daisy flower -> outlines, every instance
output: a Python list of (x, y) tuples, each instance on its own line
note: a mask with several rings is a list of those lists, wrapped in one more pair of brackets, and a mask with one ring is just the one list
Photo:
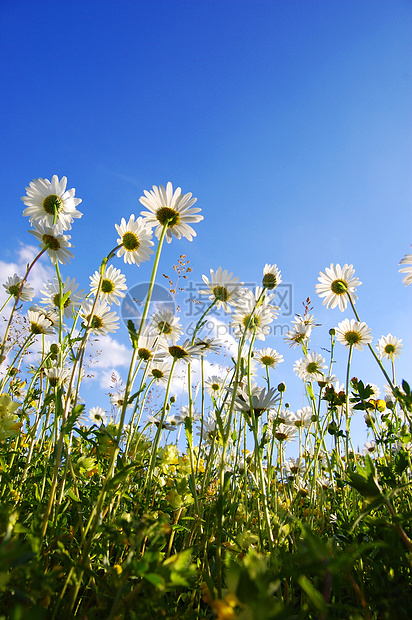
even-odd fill
[(12, 275), (14, 276), (9, 276), (6, 282), (3, 286), (5, 289), (8, 295), (15, 297), (19, 296), (19, 300), (24, 301), (31, 301), (34, 296), (34, 289), (30, 285), (26, 283), (21, 287), (23, 279), (16, 274)]
[(50, 322), (51, 326), (56, 328), (59, 323), (59, 315), (54, 308), (45, 308), (41, 306), (37, 305), (32, 305), (28, 310), (39, 313), (42, 317)]
[(298, 433), (298, 429), (294, 426), (286, 425), (281, 423), (275, 430), (274, 435), (277, 440), (281, 442), (287, 443), (291, 441), (296, 437)]
[(52, 283), (51, 281), (44, 285), (45, 289), (40, 292), (47, 296), (40, 301), (53, 310), (58, 312), (60, 308), (61, 299), (68, 295), (63, 304), (63, 313), (66, 318), (70, 318), (80, 305), (83, 298), (84, 291), (83, 290), (76, 292), (79, 286), (74, 279), (67, 278), (62, 284), (62, 293), (60, 296), (60, 288), (59, 281), (55, 276)]
[(116, 242), (121, 246), (117, 253), (118, 258), (123, 256), (125, 263), (138, 265), (142, 262), (149, 260), (151, 254), (155, 253), (151, 248), (154, 244), (151, 239), (152, 233), (140, 216), (135, 222), (135, 215), (132, 213), (127, 224), (123, 217), (120, 225), (115, 225), (119, 237)]
[(153, 415), (149, 414), (147, 417), (147, 421), (149, 424), (153, 424), (158, 427), (161, 425), (161, 429), (169, 431), (176, 430), (177, 424), (174, 423), (174, 420), (172, 416), (169, 420), (170, 421), (163, 420), (161, 423), (161, 419), (156, 417)]
[[(106, 302), (98, 300), (94, 308), (92, 317), (89, 328), (92, 334), (97, 335), (105, 335), (110, 332), (115, 332), (118, 328), (118, 324), (117, 322), (119, 318), (115, 312), (110, 311), (110, 307)], [(82, 307), (81, 315), (84, 319), (85, 327), (89, 322), (92, 307), (94, 302), (91, 300), (85, 300)]]
[(64, 264), (71, 261), (69, 260), (74, 256), (67, 248), (72, 247), (72, 245), (69, 241), (71, 235), (64, 235), (58, 234), (54, 228), (51, 228), (42, 223), (34, 223), (35, 230), (28, 231), (35, 236), (41, 243), (41, 249), (46, 249), (51, 261), (53, 265), (60, 263)]
[(312, 419), (312, 411), (311, 407), (307, 406), (300, 409), (293, 414), (292, 420), (292, 424), (298, 428), (307, 428), (311, 425)]
[(306, 466), (304, 461), (301, 457), (295, 458), (297, 459), (291, 457), (285, 462), (284, 467), (285, 473), (288, 478), (291, 479), (298, 475), (303, 475), (306, 470)]
[(220, 340), (206, 337), (207, 338), (204, 338), (196, 339), (195, 344), (199, 346), (203, 347), (204, 350), (210, 352), (218, 353), (223, 345), (223, 344)]
[(251, 406), (252, 406), (255, 418), (261, 416), (264, 412), (274, 408), (278, 402), (280, 397), (274, 388), (267, 390), (265, 388), (254, 386), (251, 391), (250, 396), (247, 390), (239, 389), (235, 401), (235, 405), (239, 411), (241, 411), (249, 417), (251, 413)]
[(101, 424), (106, 425), (108, 421), (108, 416), (104, 409), (100, 407), (92, 407), (89, 411), (89, 419), (93, 424), (97, 425)]
[(362, 455), (370, 454), (376, 452), (377, 450), (377, 446), (375, 441), (373, 440), (374, 441), (369, 441), (365, 443), (363, 448), (362, 451)]
[(294, 370), (298, 377), (307, 382), (321, 380), (325, 377), (323, 371), (326, 367), (325, 360), (319, 353), (312, 352), (305, 357), (295, 362), (294, 366)]
[(52, 322), (41, 312), (29, 309), (27, 313), (27, 317), (30, 324), (30, 330), (32, 334), (39, 335), (54, 335), (54, 330), (52, 326)]
[(71, 370), (67, 368), (52, 367), (45, 370), (45, 373), (49, 381), (51, 387), (57, 387), (61, 385), (68, 380)]
[(321, 378), (323, 379), (318, 379), (318, 383), (319, 387), (324, 388), (325, 388), (334, 384), (338, 382), (338, 378), (334, 375), (333, 374), (331, 375), (325, 375)]
[(405, 286), (407, 286), (412, 283), (412, 254), (408, 254), (400, 261), (399, 265), (400, 264), (408, 265), (406, 267), (402, 267), (399, 271), (399, 272), (407, 274), (403, 279)]
[(193, 359), (200, 357), (204, 354), (204, 349), (196, 345), (191, 345), (190, 340), (188, 339), (181, 345), (173, 344), (170, 346), (162, 345), (168, 352), (173, 359), (177, 362), (184, 362), (189, 363), (193, 361)]
[(373, 338), (371, 333), (371, 329), (367, 327), (366, 323), (357, 321), (353, 319), (346, 319), (337, 325), (336, 332), (336, 339), (347, 348), (351, 346), (359, 350), (363, 350), (363, 346), (371, 343)]
[(294, 416), (295, 414), (288, 408), (283, 408), (280, 412), (276, 411), (270, 411), (268, 415), (268, 422), (271, 426), (275, 423), (282, 424), (289, 426), (293, 425)]
[(207, 393), (213, 398), (217, 398), (221, 392), (224, 384), (224, 378), (214, 375), (208, 378), (205, 382), (205, 388)]
[(31, 224), (37, 222), (49, 227), (54, 227), (55, 232), (60, 234), (65, 230), (71, 229), (71, 224), (74, 218), (80, 218), (83, 214), (75, 208), (82, 200), (75, 197), (75, 188), (66, 190), (67, 178), (63, 176), (60, 182), (57, 175), (53, 175), (51, 183), (48, 179), (37, 178), (33, 180), (26, 189), (26, 195), (21, 198), (26, 207), (23, 212), (23, 216), (28, 216)]
[(261, 300), (260, 305), (256, 306), (261, 290), (257, 288), (254, 295), (249, 289), (243, 289), (243, 296), (241, 302), (235, 308), (231, 325), (234, 331), (235, 336), (239, 338), (243, 335), (244, 331), (247, 330), (247, 338), (250, 339), (255, 333), (257, 339), (262, 340), (270, 333), (270, 324), (275, 316), (276, 311), (279, 310), (276, 306), (270, 306), (267, 300)]
[(197, 433), (198, 436), (200, 436), (204, 444), (211, 446), (214, 442), (219, 441), (220, 435), (216, 419), (213, 415), (210, 415), (208, 419), (204, 420), (202, 425)]
[(312, 328), (320, 325), (316, 323), (315, 315), (311, 314), (307, 314), (306, 312), (303, 316), (299, 314), (296, 314), (294, 320), (293, 318), (292, 323), (295, 325), (302, 325), (309, 326), (312, 330)]
[(162, 384), (166, 385), (168, 381), (170, 374), (171, 367), (169, 362), (160, 362), (152, 361), (149, 371), (149, 375), (151, 375), (154, 380), (156, 384)]
[(265, 348), (255, 352), (255, 358), (262, 368), (272, 368), (274, 369), (284, 360), (283, 355), (279, 354), (275, 349), (269, 348)]
[(386, 358), (390, 360), (394, 357), (399, 357), (403, 346), (402, 343), (402, 339), (395, 337), (390, 334), (386, 336), (382, 336), (379, 340), (377, 344), (377, 348), (380, 359)]
[(152, 315), (150, 319), (149, 330), (155, 335), (161, 337), (168, 342), (175, 343), (183, 333), (179, 318), (175, 316), (173, 312), (169, 310), (160, 310)]
[(292, 326), (292, 330), (288, 331), (284, 339), (285, 342), (291, 347), (296, 347), (307, 344), (310, 338), (312, 327), (309, 325), (302, 323), (298, 323)]
[[(173, 415), (173, 419), (175, 424), (181, 424), (185, 422), (186, 418), (192, 419), (193, 421), (198, 422), (201, 418), (200, 414), (196, 409), (192, 408), (192, 415), (190, 415), (190, 408), (187, 406), (182, 406), (179, 413)], [(170, 422), (170, 417), (169, 420)]]
[[(111, 264), (106, 271), (101, 286), (100, 295), (104, 301), (105, 301), (109, 304), (115, 303), (116, 305), (120, 305), (119, 299), (125, 297), (125, 293), (123, 291), (127, 291), (126, 281), (126, 277), (121, 273), (120, 269), (116, 269)], [(91, 292), (95, 294), (99, 286), (101, 275), (97, 270), (93, 276), (89, 276), (90, 280), (90, 286)]]
[(338, 304), (341, 311), (346, 310), (349, 294), (353, 302), (357, 297), (355, 294), (356, 287), (362, 283), (354, 275), (355, 272), (353, 266), (345, 264), (342, 268), (339, 264), (335, 265), (331, 264), (330, 267), (325, 269), (325, 273), (321, 272), (318, 278), (319, 282), (316, 286), (316, 291), (319, 296), (324, 298), (322, 303), (328, 308), (335, 308)]
[(190, 208), (198, 200), (192, 197), (191, 192), (183, 195), (179, 186), (173, 193), (173, 187), (171, 182), (167, 182), (166, 190), (162, 185), (153, 187), (151, 192), (144, 190), (144, 195), (139, 198), (142, 205), (149, 209), (149, 212), (144, 211), (140, 214), (145, 218), (147, 225), (151, 228), (156, 227), (155, 232), (156, 237), (159, 239), (164, 226), (167, 222), (166, 238), (168, 243), (170, 243), (173, 235), (178, 239), (184, 237), (191, 242), (196, 233), (189, 224), (200, 222), (204, 217), (197, 214), (202, 210), (198, 208)]
[(324, 490), (326, 490), (333, 487), (333, 480), (332, 480), (324, 475), (320, 475), (316, 480), (316, 483)]
[[(110, 401), (112, 406), (116, 409), (120, 411), (122, 410), (124, 404), (125, 390), (119, 390), (110, 395)], [(125, 408), (130, 408), (132, 404), (128, 404)]]
[(155, 355), (157, 360), (163, 359), (165, 353), (156, 351), (157, 343), (157, 335), (150, 333), (147, 329), (143, 329), (139, 337), (138, 344), (138, 357), (144, 361), (148, 361), (152, 360)]
[(214, 269), (210, 269), (210, 279), (206, 276), (202, 274), (202, 278), (208, 289), (199, 290), (199, 293), (203, 295), (208, 295), (211, 302), (215, 302), (215, 307), (218, 309), (222, 308), (227, 313), (231, 313), (230, 305), (235, 305), (241, 298), (243, 282), (238, 282), (239, 277), (233, 277), (233, 272), (229, 273), (220, 266), (215, 273)]
[(368, 387), (371, 389), (371, 393), (370, 398), (373, 399), (379, 399), (380, 395), (380, 390), (378, 386), (376, 384), (367, 382), (366, 387)]
[(294, 482), (294, 487), (299, 495), (306, 497), (308, 496), (313, 486), (312, 482), (300, 476), (297, 476)]
[(275, 263), (274, 265), (266, 264), (263, 270), (263, 275), (262, 286), (266, 289), (272, 290), (278, 286), (282, 282), (281, 273)]

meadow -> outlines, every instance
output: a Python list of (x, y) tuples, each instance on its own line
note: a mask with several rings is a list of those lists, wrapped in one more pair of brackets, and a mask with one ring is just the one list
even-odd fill
[[(172, 309), (150, 310), (164, 243), (178, 244), (181, 236), (192, 242), (196, 224), (203, 218), (194, 198), (169, 184), (145, 191), (139, 200), (145, 210), (115, 224), (112, 250), (102, 253), (101, 265), (92, 265), (88, 292), (81, 291), (73, 278), (61, 274), (72, 258), (69, 230), (81, 215), (74, 189), (67, 189), (67, 178), (34, 179), (25, 190), (23, 217), (27, 217), (40, 250), (23, 274), (14, 274), (2, 285), (6, 291), (0, 360), (0, 619), (213, 619), (226, 620), (319, 619), (409, 619), (412, 615), (411, 447), (412, 393), (407, 378), (396, 383), (395, 363), (402, 351), (402, 339), (389, 334), (376, 339), (355, 310), (360, 284), (352, 265), (331, 264), (319, 274), (316, 301), (308, 300), (301, 314), (297, 314), (282, 346), (295, 348), (298, 358), (293, 369), (305, 388), (306, 406), (292, 411), (286, 383), (276, 380), (283, 354), (264, 343), (280, 313), (274, 295), (282, 280), (281, 268), (272, 263), (263, 266), (260, 285), (251, 289), (222, 267), (203, 275), (202, 312), (189, 334)], [(90, 342), (100, 341), (120, 327), (119, 307), (128, 289), (120, 264), (138, 265), (151, 260), (152, 274), (139, 321), (127, 320), (131, 359), (126, 379), (111, 394), (110, 411), (82, 400), (81, 389)], [(236, 342), (236, 351), (216, 375), (207, 375), (206, 362), (223, 344), (204, 332), (208, 318), (215, 309), (224, 312)], [(342, 320), (325, 334), (324, 355), (311, 349), (311, 334), (317, 326), (313, 308), (318, 304), (342, 310)], [(382, 390), (350, 372), (354, 349), (373, 356), (382, 373)], [(52, 280), (44, 283), (39, 304), (31, 305), (35, 292), (30, 283), (31, 270), (45, 254), (56, 272)], [(363, 416), (368, 439), (361, 451), (355, 449), (350, 427), (354, 416)], [(182, 367), (186, 375), (185, 405), (179, 406), (170, 386)], [(335, 376), (335, 348), (345, 347), (348, 359), (344, 376)], [(412, 254), (403, 257), (400, 270), (406, 286), (412, 283)], [(200, 370), (200, 382), (191, 380), (194, 363)], [(183, 258), (177, 268), (184, 277), (188, 270)]]

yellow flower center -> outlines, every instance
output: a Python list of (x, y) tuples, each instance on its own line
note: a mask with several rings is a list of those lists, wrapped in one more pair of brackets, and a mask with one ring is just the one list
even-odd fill
[(46, 333), (45, 332), (45, 328), (40, 325), (34, 322), (32, 322), (31, 325), (31, 332), (37, 335)]
[(175, 210), (169, 207), (162, 207), (156, 211), (156, 216), (157, 220), (163, 225), (167, 222), (168, 224), (168, 228), (179, 224), (180, 220), (180, 214)]
[(103, 321), (100, 316), (94, 315), (93, 316), (90, 327), (93, 329), (101, 329), (103, 326)]
[[(59, 293), (55, 295), (54, 294), (53, 301), (54, 305), (60, 309), (61, 297)], [(70, 304), (71, 302), (70, 295), (66, 300), (63, 305), (63, 308), (67, 308)]]
[(45, 234), (42, 236), (42, 240), (45, 245), (49, 249), (53, 251), (57, 251), (61, 248), (59, 241), (52, 235)]
[(332, 292), (337, 295), (341, 295), (345, 294), (348, 290), (348, 288), (347, 283), (343, 280), (338, 279), (332, 282), (331, 287)]
[(157, 326), (160, 334), (170, 334), (172, 331), (172, 326), (167, 322), (163, 321), (159, 321), (158, 325)]
[(295, 420), (294, 422), (294, 426), (298, 427), (296, 428), (303, 427), (305, 426), (305, 422), (302, 420)]
[(315, 362), (311, 362), (308, 364), (306, 369), (309, 374), (313, 374), (319, 371), (319, 365)]
[(140, 242), (137, 236), (134, 232), (128, 231), (123, 235), (122, 240), (122, 244), (124, 248), (128, 251), (134, 251), (138, 249), (140, 245)]
[(275, 360), (273, 357), (269, 356), (262, 356), (261, 359), (261, 363), (266, 366), (270, 366), (275, 364)]
[(115, 288), (115, 287), (112, 281), (107, 279), (102, 280), (102, 284), (101, 288), (102, 292), (108, 294), (113, 292)]
[(358, 332), (353, 331), (349, 331), (345, 333), (345, 339), (347, 343), (351, 345), (358, 344), (361, 340), (361, 334)]
[(183, 359), (188, 356), (188, 352), (186, 350), (181, 347), (177, 345), (174, 345), (169, 347), (169, 352), (172, 357), (176, 359)]
[(149, 349), (143, 348), (139, 348), (138, 350), (138, 354), (139, 358), (144, 360), (147, 361), (151, 359), (152, 358), (152, 354)]
[(153, 368), (152, 371), (152, 375), (157, 379), (163, 378), (164, 377), (164, 373), (159, 369)]
[(215, 286), (213, 289), (213, 293), (216, 299), (216, 300), (226, 302), (229, 298), (229, 293), (225, 287), (221, 286)]
[(243, 321), (243, 325), (245, 328), (248, 327), (248, 329), (253, 330), (259, 327), (260, 323), (260, 317), (259, 317), (255, 315), (252, 317), (250, 313), (244, 317)]
[(47, 214), (53, 215), (60, 212), (64, 206), (64, 202), (61, 197), (53, 194), (46, 197), (43, 201), (43, 207)]
[(277, 278), (275, 274), (269, 273), (264, 275), (262, 283), (264, 288), (270, 289), (274, 289), (277, 285)]
[(15, 296), (17, 296), (19, 292), (21, 284), (14, 284), (16, 285), (11, 285), (8, 290), (10, 295)]

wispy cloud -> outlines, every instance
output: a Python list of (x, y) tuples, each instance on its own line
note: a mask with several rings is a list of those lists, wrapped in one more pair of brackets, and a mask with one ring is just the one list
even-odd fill
[[(25, 244), (21, 244), (16, 251), (16, 260), (10, 262), (0, 261), (0, 281), (1, 285), (5, 284), (9, 276), (13, 276), (16, 272), (17, 276), (23, 277), (26, 271), (28, 266), (39, 252), (39, 248), (35, 246)], [(28, 282), (34, 289), (36, 298), (41, 296), (40, 291), (48, 280), (52, 279), (55, 274), (54, 270), (48, 261), (47, 256), (43, 256), (39, 261), (37, 261), (29, 275)], [(7, 297), (4, 287), (0, 285), (0, 304), (4, 303)]]

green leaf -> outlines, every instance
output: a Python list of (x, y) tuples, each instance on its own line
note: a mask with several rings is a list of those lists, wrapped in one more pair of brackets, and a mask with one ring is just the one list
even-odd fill
[(162, 576), (155, 573), (147, 573), (143, 576), (147, 581), (157, 588), (161, 590), (164, 590), (165, 586), (165, 581), (163, 577)]
[(76, 495), (72, 489), (68, 489), (67, 492), (67, 496), (71, 498), (74, 501), (78, 503), (81, 503), (81, 499)]
[(357, 472), (349, 472), (348, 476), (349, 478), (348, 483), (369, 501), (371, 501), (378, 497), (382, 497), (382, 492), (376, 474), (376, 470), (370, 455), (366, 455), (365, 460), (365, 468), (362, 468), (359, 464), (357, 467)]
[(321, 615), (326, 615), (328, 610), (327, 606), (321, 594), (315, 587), (311, 581), (304, 575), (301, 575), (298, 580), (299, 584), (304, 591), (315, 608)]
[(142, 468), (142, 466), (134, 463), (130, 463), (132, 464), (127, 465), (115, 474), (107, 483), (107, 489), (111, 489), (117, 486), (121, 482), (125, 480), (132, 472), (135, 468)]
[(132, 320), (129, 319), (127, 322), (127, 327), (129, 335), (133, 347), (135, 350), (138, 346), (138, 338), (137, 334), (136, 329)]

